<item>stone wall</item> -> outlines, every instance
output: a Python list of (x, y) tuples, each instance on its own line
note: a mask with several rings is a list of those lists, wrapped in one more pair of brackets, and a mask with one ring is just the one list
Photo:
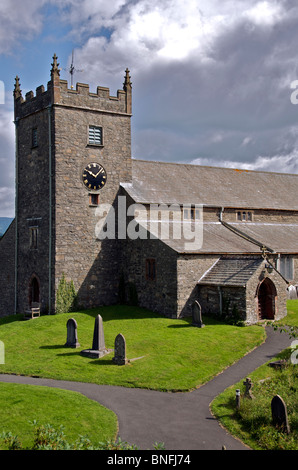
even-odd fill
[[(50, 202), (49, 183), (50, 179), (49, 150), (51, 139), (49, 121), (54, 128), (47, 108), (36, 110), (36, 104), (33, 99), (31, 109), (28, 102), (24, 103), (20, 111), (21, 118), (17, 124), (17, 184), (16, 188), (18, 201), (17, 210), (17, 234), (18, 264), (17, 311), (23, 313), (29, 306), (29, 284), (33, 274), (40, 280), (40, 293), (41, 311), (47, 311), (49, 304), (49, 224)], [(37, 231), (37, 246), (31, 246), (31, 232), (34, 227)], [(32, 130), (37, 129), (37, 146), (32, 145)], [(52, 198), (52, 206), (54, 206)]]
[(15, 219), (9, 227), (0, 241), (0, 313), (0, 317), (13, 314), (15, 310), (15, 237)]
[[(229, 208), (224, 210), (223, 216), (223, 220), (227, 222), (239, 222), (237, 219), (237, 212), (252, 212), (252, 222), (259, 223), (294, 223), (298, 223), (298, 215), (297, 211), (276, 210), (254, 209), (246, 208), (248, 209), (236, 209)], [(242, 221), (244, 228), (245, 224), (249, 225), (250, 221)], [(208, 212), (213, 212), (210, 208)], [(204, 220), (205, 218), (205, 210), (204, 212)], [(206, 213), (207, 216), (207, 210)]]
[[(115, 303), (117, 300), (119, 276), (119, 248), (115, 240), (107, 239), (100, 241), (96, 235), (96, 228), (100, 218), (96, 207), (89, 204), (89, 193), (84, 186), (82, 180), (82, 173), (85, 166), (91, 162), (97, 162), (105, 168), (107, 175), (107, 184), (99, 191), (99, 204), (116, 205), (120, 181), (127, 182), (131, 181), (131, 148), (130, 115), (116, 113), (114, 103), (114, 112), (110, 113), (100, 109), (85, 111), (89, 107), (90, 95), (80, 96), (80, 107), (77, 107), (78, 94), (70, 94), (71, 101), (68, 102), (68, 106), (55, 106), (55, 159), (56, 163), (55, 172), (56, 243), (55, 252), (56, 258), (55, 267), (56, 289), (63, 272), (68, 280), (73, 280), (78, 296), (79, 305), (86, 307)], [(103, 146), (88, 145), (88, 125), (100, 126), (103, 130)], [(97, 104), (103, 107), (105, 101), (101, 100)], [(110, 108), (110, 99), (106, 105)]]
[(192, 303), (197, 297), (197, 284), (199, 280), (207, 270), (211, 268), (214, 263), (220, 258), (216, 255), (206, 255), (202, 254), (200, 255), (179, 255), (177, 262), (177, 272), (178, 284), (177, 288), (178, 296), (177, 294), (178, 306), (178, 317), (189, 316), (192, 314)]
[[(177, 318), (177, 256), (175, 252), (164, 243), (157, 239), (140, 239), (123, 241), (122, 260), (122, 271), (125, 282), (127, 288), (130, 283), (134, 284), (136, 288), (138, 297), (138, 304), (141, 306), (171, 318)], [(156, 263), (156, 275), (155, 279), (147, 279), (146, 272), (146, 259), (154, 259)]]
[(238, 317), (249, 324), (260, 321), (258, 309), (258, 288), (265, 277), (271, 279), (275, 286), (277, 293), (275, 301), (275, 320), (282, 318), (286, 315), (287, 285), (280, 275), (274, 271), (269, 274), (265, 268), (265, 260), (251, 277), (246, 286), (214, 286), (196, 285), (201, 276), (219, 259), (214, 255), (183, 255), (178, 256), (177, 269), (178, 283), (177, 287), (178, 309), (178, 316), (190, 316), (192, 312), (192, 305), (195, 298), (199, 301), (202, 307), (202, 314), (222, 316), (231, 315), (237, 313)]
[(246, 321), (246, 291), (244, 287), (226, 286), (211, 286), (203, 285), (198, 287), (198, 300), (201, 305), (203, 315), (209, 315), (224, 319), (228, 319), (229, 317), (236, 316), (240, 320)]
[(286, 302), (287, 304), (287, 284), (278, 273), (274, 271), (270, 274), (265, 268), (265, 260), (262, 264), (249, 280), (246, 287), (246, 323), (255, 323), (260, 320), (259, 316), (258, 307), (258, 290), (261, 282), (266, 278), (270, 279), (274, 283), (277, 293), (275, 301), (275, 313), (274, 320), (278, 320), (284, 317), (287, 313)]

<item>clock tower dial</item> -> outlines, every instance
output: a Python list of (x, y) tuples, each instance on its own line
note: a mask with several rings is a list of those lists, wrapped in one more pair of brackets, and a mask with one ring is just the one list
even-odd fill
[(82, 177), (83, 183), (88, 190), (91, 191), (97, 191), (103, 188), (106, 183), (107, 179), (107, 175), (105, 170), (100, 164), (93, 162), (87, 165), (84, 169), (82, 173)]

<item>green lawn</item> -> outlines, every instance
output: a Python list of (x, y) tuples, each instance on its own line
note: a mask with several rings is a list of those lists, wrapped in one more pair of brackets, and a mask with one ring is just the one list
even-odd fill
[[(76, 392), (37, 386), (0, 383), (0, 421), (1, 425), (0, 432), (10, 432), (21, 440), (23, 449), (33, 444), (35, 428), (32, 423), (36, 420), (38, 425), (53, 424), (57, 429), (61, 424), (68, 442), (73, 443), (81, 436), (87, 437), (95, 446), (99, 441), (114, 440), (117, 433), (117, 418), (114, 413), (95, 402)], [(7, 448), (0, 438), (0, 449)]]
[[(10, 373), (122, 386), (148, 388), (160, 390), (191, 390), (205, 382), (234, 362), (263, 341), (265, 337), (264, 329), (260, 326), (238, 327), (224, 324), (204, 317), (205, 328), (200, 329), (192, 327), (189, 319), (179, 320), (168, 319), (144, 309), (126, 306), (113, 306), (82, 312), (45, 316), (24, 322), (21, 315), (0, 319), (0, 339), (5, 345), (5, 364), (0, 364), (0, 373)], [(113, 413), (79, 394), (52, 388), (0, 383), (0, 432), (9, 431), (14, 435), (18, 435), (24, 447), (32, 441), (35, 429), (29, 421), (37, 420), (39, 424), (50, 424), (56, 428), (63, 424), (68, 443), (76, 441), (80, 435), (84, 435), (95, 444), (100, 441), (113, 440), (117, 431), (117, 418)], [(106, 347), (113, 348), (116, 335), (122, 333), (126, 340), (128, 360), (137, 359), (124, 366), (117, 366), (112, 363), (113, 352), (100, 359), (90, 359), (80, 355), (80, 350), (92, 347), (94, 322), (98, 313), (103, 318)], [(66, 348), (66, 323), (69, 318), (75, 318), (78, 326), (78, 339), (81, 345), (79, 349)], [(0, 440), (0, 449), (6, 448)]]
[[(249, 400), (241, 397), (241, 407), (238, 413), (235, 408), (235, 389), (241, 389), (242, 397), (245, 389), (242, 381), (228, 388), (213, 401), (211, 407), (213, 413), (221, 423), (230, 433), (239, 438), (253, 449), (272, 450), (298, 450), (298, 412), (297, 408), (298, 398), (298, 366), (289, 360), (289, 366), (282, 370), (275, 370), (267, 364), (275, 359), (271, 359), (268, 363), (255, 370), (250, 376), (254, 385), (252, 390), (255, 400)], [(271, 412), (271, 400), (275, 394), (280, 395), (286, 403), (291, 431), (289, 435), (280, 432), (272, 425)], [(287, 305), (289, 314), (278, 324), (298, 327), (298, 300), (289, 300)], [(289, 358), (292, 350), (288, 349), (281, 353), (277, 358)]]
[[(13, 373), (59, 379), (162, 390), (178, 390), (185, 391), (193, 389), (206, 382), (225, 368), (236, 361), (264, 340), (264, 330), (261, 326), (237, 327), (221, 323), (204, 317), (205, 328), (200, 329), (192, 327), (189, 319), (179, 320), (165, 318), (141, 308), (126, 306), (110, 306), (82, 312), (45, 316), (22, 322), (19, 317), (12, 317), (0, 320), (0, 340), (5, 344), (5, 364), (0, 364), (0, 373)], [(112, 363), (113, 352), (99, 360), (80, 356), (80, 350), (91, 348), (95, 316), (101, 314), (103, 321), (106, 347), (113, 348), (116, 335), (121, 332), (126, 340), (128, 360), (137, 359), (124, 366), (117, 366)], [(75, 318), (78, 326), (78, 339), (81, 347), (77, 349), (65, 348), (66, 336), (66, 323), (69, 318)]]

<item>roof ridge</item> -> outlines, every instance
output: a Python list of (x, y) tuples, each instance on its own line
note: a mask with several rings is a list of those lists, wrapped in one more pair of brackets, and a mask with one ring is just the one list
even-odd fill
[(278, 172), (274, 172), (262, 170), (256, 170), (242, 169), (231, 167), (226, 167), (207, 165), (201, 165), (192, 163), (174, 162), (167, 162), (155, 160), (146, 160), (134, 158), (131, 160), (134, 162), (153, 164), (169, 165), (184, 166), (194, 168), (194, 167), (218, 170), (236, 171), (240, 173), (245, 172), (243, 173), (248, 173), (257, 174), (255, 173), (270, 175), (274, 175), (289, 176), (298, 177), (298, 174), (294, 173)]

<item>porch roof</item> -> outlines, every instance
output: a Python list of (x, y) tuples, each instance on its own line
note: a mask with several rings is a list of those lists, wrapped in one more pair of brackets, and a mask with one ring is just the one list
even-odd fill
[(233, 286), (244, 287), (252, 276), (260, 266), (264, 260), (261, 258), (232, 258), (222, 257), (208, 270), (198, 282), (199, 285)]

